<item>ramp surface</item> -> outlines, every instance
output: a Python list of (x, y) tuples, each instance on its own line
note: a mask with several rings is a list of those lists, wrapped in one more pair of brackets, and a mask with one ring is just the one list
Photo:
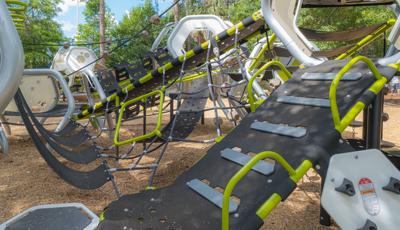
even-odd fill
[[(278, 97), (286, 96), (328, 99), (331, 81), (322, 81), (302, 80), (301, 76), (307, 72), (318, 73), (337, 72), (345, 65), (347, 61), (330, 61), (322, 65), (300, 70), (295, 73), (293, 78), (279, 88), (253, 113), (244, 118), (236, 128), (220, 142), (214, 145), (200, 161), (176, 180), (173, 185), (162, 189), (124, 196), (109, 205), (104, 214), (104, 219), (99, 229), (120, 229), (124, 228), (143, 229), (218, 229), (221, 225), (221, 209), (214, 202), (204, 198), (210, 196), (188, 187), (187, 183), (197, 179), (202, 181), (208, 186), (221, 193), (224, 188), (232, 177), (242, 166), (234, 161), (222, 157), (221, 153), (227, 149), (240, 149), (241, 154), (258, 153), (264, 151), (274, 151), (280, 154), (295, 168), (299, 166), (303, 160), (309, 159), (324, 173), (333, 154), (352, 151), (351, 147), (341, 140), (341, 135), (334, 128), (330, 108), (298, 104), (278, 103)], [(265, 175), (253, 170), (236, 186), (233, 192), (234, 197), (238, 204), (237, 211), (230, 216), (230, 225), (232, 229), (257, 229), (264, 223), (256, 214), (257, 209), (274, 193), (278, 193), (283, 199), (287, 198), (296, 186), (289, 178), (287, 172), (277, 163), (272, 174)], [(356, 81), (341, 81), (337, 94), (337, 100), (340, 114), (345, 114), (374, 81), (374, 77), (365, 64), (359, 64), (350, 71), (362, 73), (362, 78)], [(259, 131), (251, 128), (254, 121), (282, 124), (292, 127), (301, 127), (307, 130), (306, 135), (299, 137), (294, 137)], [(391, 77), (396, 73), (394, 69), (379, 66), (379, 70), (384, 76)]]

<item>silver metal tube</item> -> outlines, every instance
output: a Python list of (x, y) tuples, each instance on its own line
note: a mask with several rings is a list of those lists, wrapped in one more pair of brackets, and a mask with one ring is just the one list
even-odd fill
[(157, 37), (153, 43), (152, 46), (150, 50), (152, 52), (156, 51), (160, 44), (162, 40), (165, 36), (166, 35), (172, 30), (175, 25), (175, 23), (174, 22), (170, 22), (166, 24)]
[(381, 65), (386, 66), (390, 64), (394, 64), (399, 62), (400, 60), (400, 52), (397, 53), (391, 56), (379, 59), (378, 62)]
[[(107, 97), (97, 77), (93, 71), (89, 69), (84, 69), (83, 71), (90, 79), (94, 85), (94, 86), (96, 90), (99, 94), (99, 96), (101, 100), (105, 100)], [(88, 93), (90, 93), (89, 91)]]
[[(268, 42), (267, 38), (262, 38), (259, 42), (254, 48), (250, 54), (249, 59), (245, 64), (245, 68), (246, 72), (245, 75), (248, 81), (249, 79), (249, 82), (252, 76), (249, 71), (249, 68), (252, 62), (256, 57), (261, 50), (264, 44), (265, 44)], [(264, 99), (268, 97), (267, 96), (262, 88), (258, 83), (257, 81), (254, 81), (252, 86), (254, 90), (255, 93), (260, 97)]]
[(291, 54), (305, 66), (312, 66), (320, 64), (324, 62), (324, 60), (314, 58), (307, 55), (300, 48), (279, 23), (275, 17), (273, 12), (271, 8), (271, 0), (262, 0), (261, 2), (263, 17), (264, 15), (265, 20), (269, 26), (279, 38), (288, 49)]
[(3, 130), (1, 126), (0, 129), (0, 152), (7, 153), (8, 153), (9, 148), (8, 141), (6, 135)]
[(60, 83), (60, 85), (67, 99), (67, 102), (68, 106), (67, 111), (62, 120), (57, 127), (55, 131), (57, 131), (56, 132), (61, 130), (67, 125), (71, 118), (75, 109), (75, 103), (74, 98), (71, 91), (70, 90), (67, 83), (64, 78), (58, 71), (50, 69), (25, 69), (23, 73), (24, 77), (45, 75), (51, 77)]

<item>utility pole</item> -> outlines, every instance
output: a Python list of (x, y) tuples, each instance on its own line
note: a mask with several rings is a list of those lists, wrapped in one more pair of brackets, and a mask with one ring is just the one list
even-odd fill
[[(105, 34), (105, 0), (99, 0), (99, 20), (100, 44), (100, 55), (101, 57), (105, 55), (106, 53)], [(101, 65), (105, 66), (106, 61), (105, 58), (103, 58), (99, 61)]]

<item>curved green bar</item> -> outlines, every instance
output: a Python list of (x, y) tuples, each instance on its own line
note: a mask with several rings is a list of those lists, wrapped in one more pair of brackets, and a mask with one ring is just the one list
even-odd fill
[(277, 61), (271, 61), (267, 63), (259, 69), (253, 75), (250, 79), (247, 86), (248, 100), (249, 100), (250, 108), (251, 112), (255, 112), (257, 106), (256, 105), (254, 96), (253, 91), (253, 83), (258, 76), (264, 71), (272, 66), (274, 66), (279, 67), (283, 74), (283, 80), (285, 81), (289, 80), (292, 76), (290, 72), (287, 69), (281, 62)]
[(274, 32), (267, 42), (262, 48), (255, 58), (251, 63), (249, 67), (250, 72), (252, 70), (257, 66), (264, 54), (268, 49), (268, 48), (272, 47), (277, 37), (277, 36)]
[[(255, 156), (244, 166), (234, 175), (228, 183), (224, 191), (222, 205), (222, 230), (229, 230), (229, 204), (230, 198), (234, 188), (255, 165), (260, 161), (266, 158), (270, 158), (276, 160), (284, 169), (288, 171), (290, 177), (296, 184), (304, 174), (312, 167), (312, 163), (307, 160), (305, 161), (295, 170), (282, 156), (275, 152), (271, 151), (267, 151), (259, 153)], [(257, 211), (257, 215), (261, 218), (265, 218), (272, 210), (282, 199), (278, 194), (275, 194), (269, 198), (266, 203), (263, 204), (261, 208)]]
[[(126, 102), (121, 104), (121, 107), (119, 111), (119, 114), (114, 137), (114, 142), (115, 146), (119, 146), (129, 144), (135, 142), (141, 141), (156, 136), (161, 136), (162, 115), (163, 111), (164, 97), (164, 89), (160, 90), (157, 90), (141, 96), (130, 100)], [(122, 141), (120, 140), (119, 135), (120, 130), (122, 123), (124, 111), (125, 111), (126, 107), (132, 104), (136, 103), (140, 101), (143, 101), (150, 97), (157, 96), (155, 95), (160, 95), (159, 105), (158, 112), (157, 123), (155, 128), (152, 132), (139, 136)]]
[(357, 56), (345, 65), (338, 73), (335, 78), (332, 82), (330, 89), (329, 96), (333, 120), (335, 127), (335, 129), (341, 133), (356, 117), (366, 106), (362, 101), (358, 101), (347, 113), (341, 120), (337, 103), (337, 89), (341, 80), (346, 73), (356, 64), (360, 62), (364, 62), (369, 68), (372, 72), (376, 78), (376, 81), (372, 84), (368, 90), (374, 93), (374, 94), (378, 94), (382, 89), (387, 82), (387, 79), (383, 76), (382, 76), (377, 68), (371, 60), (363, 56)]

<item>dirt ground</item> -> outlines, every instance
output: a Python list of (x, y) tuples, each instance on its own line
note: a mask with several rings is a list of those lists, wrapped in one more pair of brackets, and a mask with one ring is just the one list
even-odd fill
[[(28, 134), (23, 127), (13, 127), (13, 134), (10, 138), (10, 154), (0, 156), (0, 223), (30, 207), (37, 205), (70, 202), (79, 202), (84, 204), (98, 215), (112, 201), (117, 199), (110, 182), (98, 189), (87, 191), (75, 188), (67, 184), (54, 173), (40, 156)], [(320, 182), (319, 178), (315, 173), (310, 171), (287, 201), (279, 205), (267, 219), (262, 229), (287, 229), (291, 230), (306, 229), (337, 229), (337, 227), (324, 227), (319, 224), (319, 196)], [(155, 186), (161, 187), (173, 182), (176, 177), (189, 168), (206, 153), (211, 144), (197, 144), (181, 142), (170, 144), (168, 150), (156, 177)], [(384, 139), (393, 142), (400, 147), (400, 138), (398, 126), (400, 122), (400, 99), (388, 98), (385, 104), (385, 111), (390, 115), (390, 120), (384, 123)], [(124, 172), (115, 174), (117, 183), (123, 194), (136, 193), (146, 188), (149, 172)], [(209, 131), (214, 129), (212, 119), (206, 119), (205, 125), (200, 125), (190, 137), (200, 140), (212, 138), (215, 134)], [(229, 130), (231, 126), (224, 120), (224, 131)], [(345, 136), (353, 136), (353, 129), (348, 129)], [(361, 129), (355, 129), (355, 136), (361, 135)], [(128, 128), (126, 135), (136, 131)], [(155, 157), (150, 155), (145, 161), (150, 161)], [(121, 166), (125, 166), (129, 163), (122, 163)]]

